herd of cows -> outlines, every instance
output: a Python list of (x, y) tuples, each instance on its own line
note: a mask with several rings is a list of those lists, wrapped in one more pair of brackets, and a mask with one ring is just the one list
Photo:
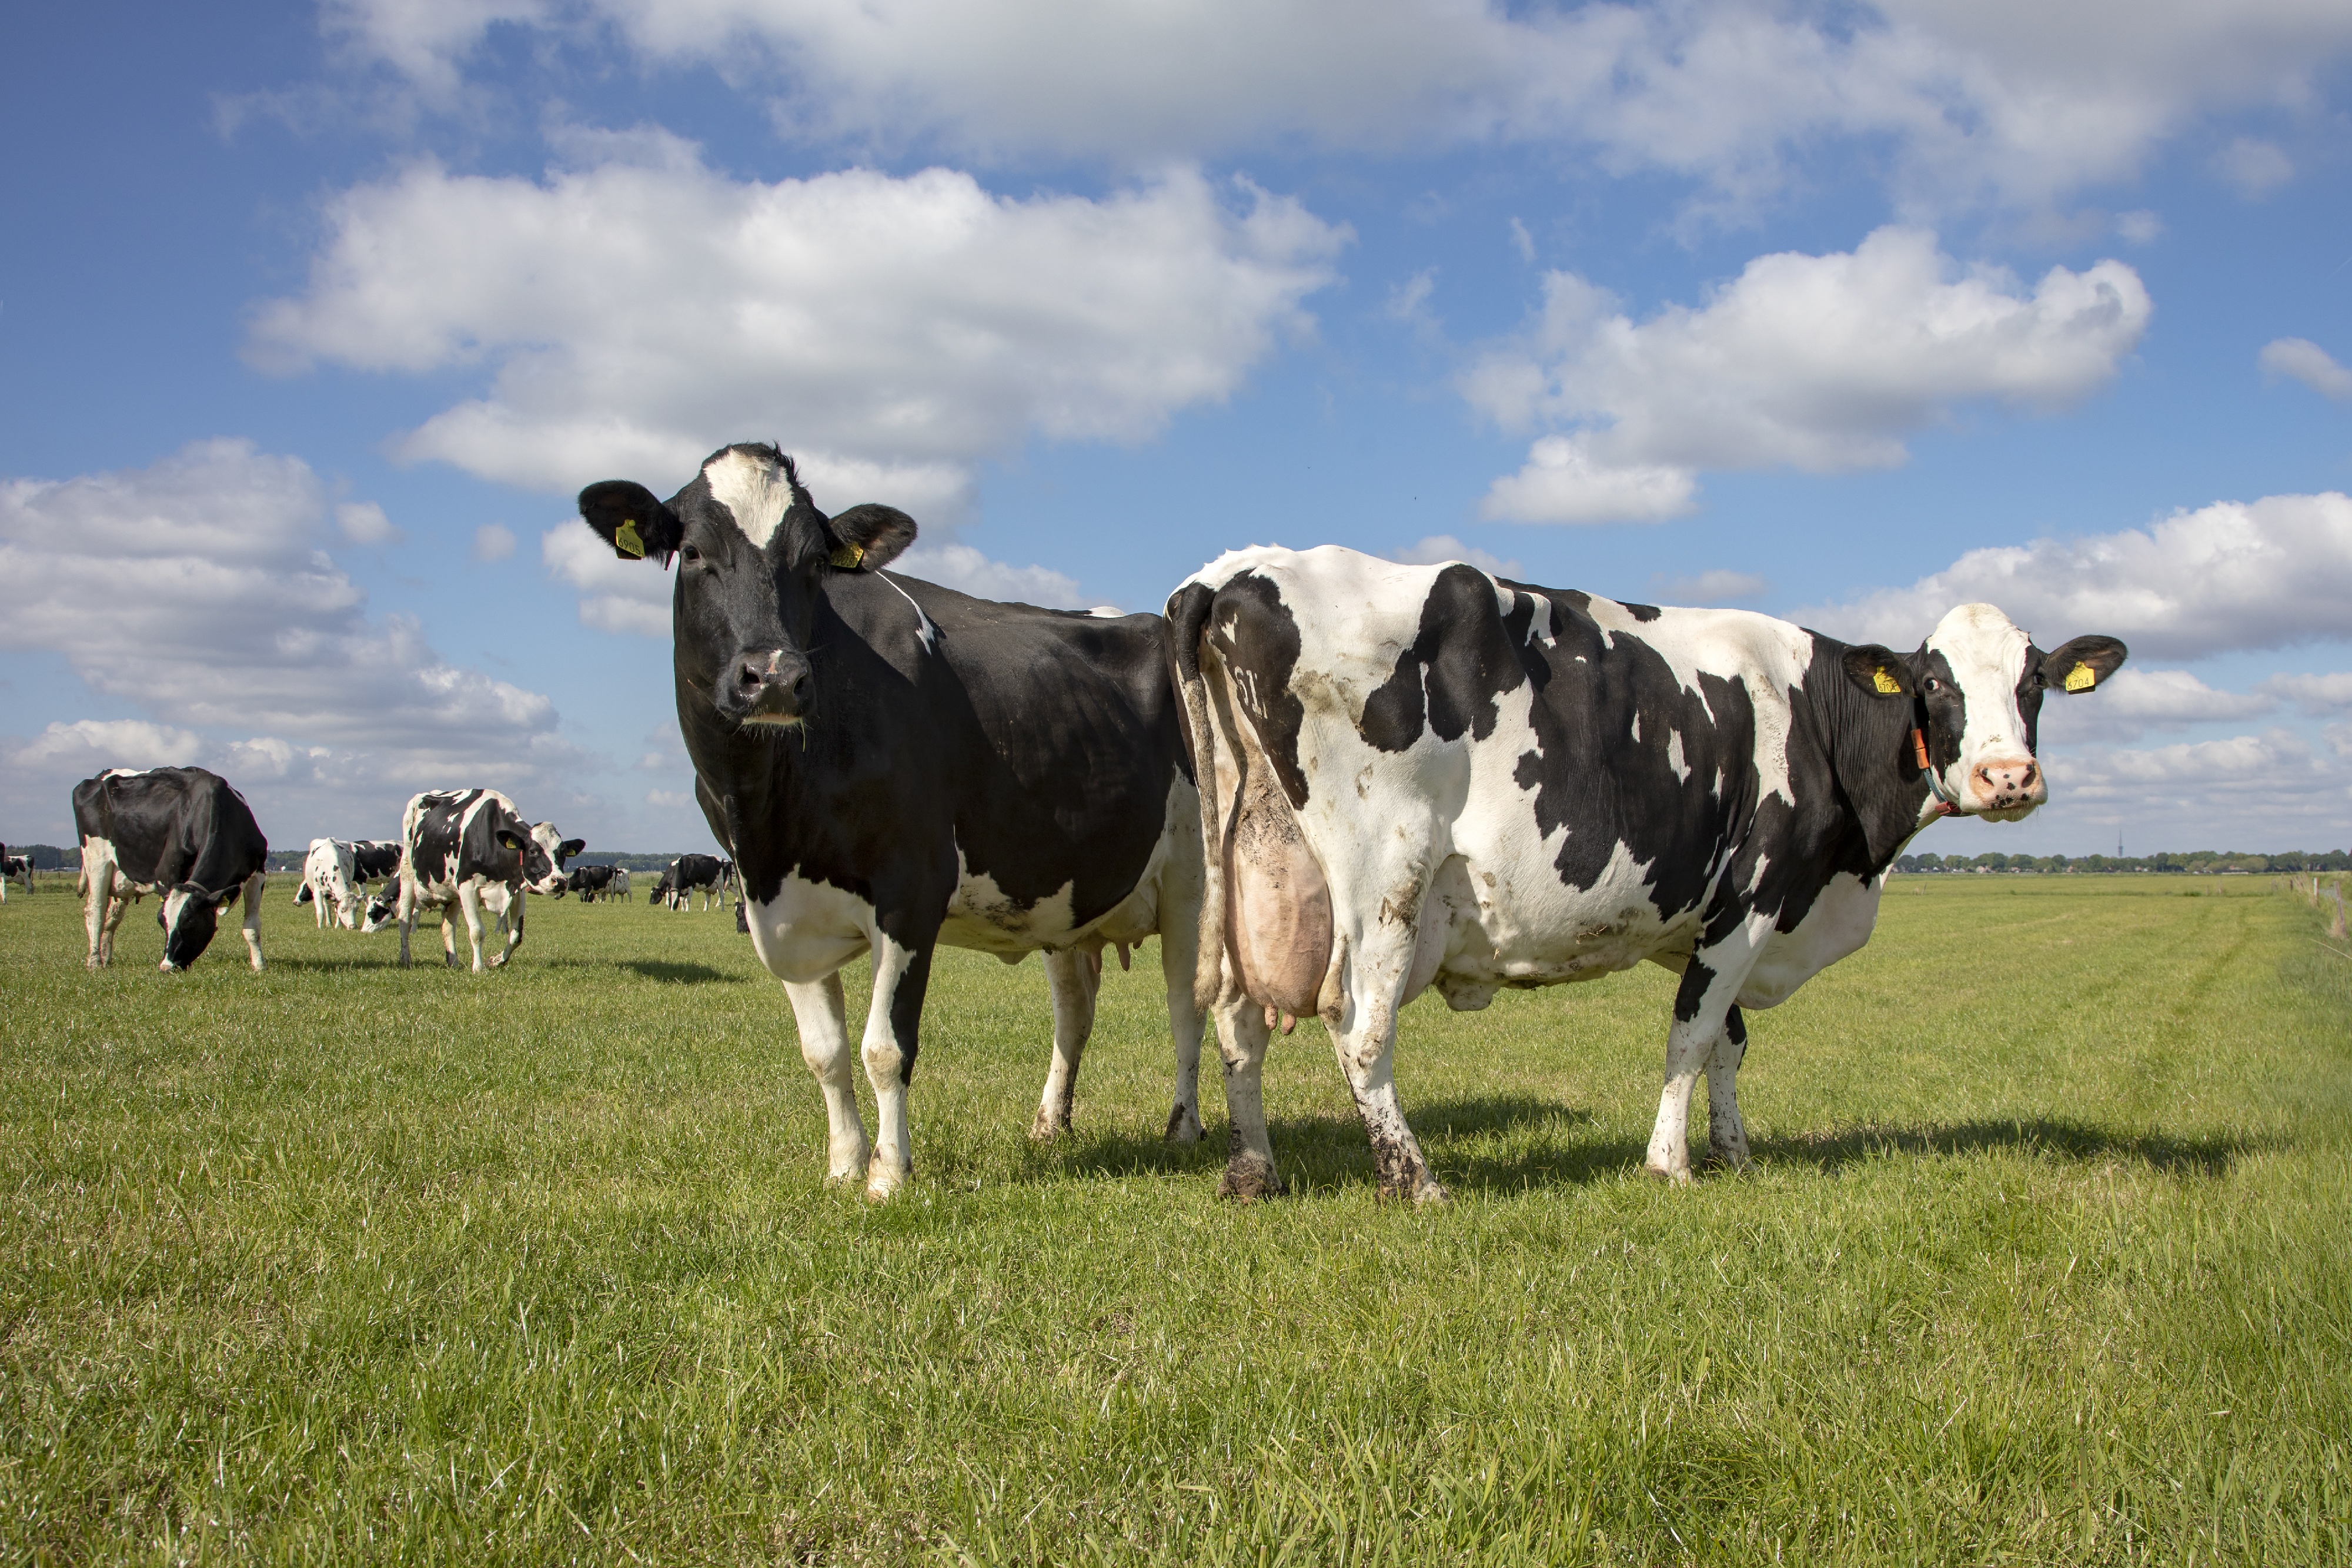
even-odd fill
[[(1106, 948), (1159, 936), (1176, 1073), (1167, 1136), (1199, 1139), (1199, 1042), (1214, 1021), (1232, 1134), (1222, 1193), (1246, 1198), (1282, 1191), (1258, 1082), (1271, 1035), (1311, 1013), (1326, 1024), (1389, 1194), (1443, 1198), (1402, 1109), (1391, 1068), (1400, 1010), (1432, 986), (1456, 1010), (1485, 1008), (1496, 990), (1593, 978), (1647, 960), (1679, 973), (1648, 1170), (1687, 1181), (1689, 1101), (1707, 1079), (1712, 1156), (1736, 1168), (1748, 1158), (1735, 1089), (1750, 1009), (1769, 1008), (1869, 939), (1886, 870), (1912, 836), (1946, 815), (2016, 821), (2048, 799), (2035, 745), (2043, 696), (2095, 690), (2126, 658), (2120, 641), (2086, 634), (2046, 652), (1990, 604), (1955, 607), (1910, 652), (1844, 643), (1752, 612), (1661, 608), (1509, 580), (1462, 563), (1409, 567), (1336, 547), (1234, 550), (1183, 581), (1160, 615), (1060, 612), (984, 601), (884, 570), (917, 536), (906, 513), (869, 504), (827, 517), (777, 448), (740, 444), (719, 450), (667, 501), (626, 480), (584, 489), (580, 514), (622, 560), (675, 572), (673, 653), (678, 715), (706, 821), (732, 858), (681, 856), (655, 891), (673, 905), (730, 887), (761, 961), (782, 980), (828, 1112), (828, 1176), (887, 1198), (911, 1173), (907, 1103), (933, 952), (942, 941), (1014, 961), (1042, 950), (1053, 999), (1054, 1049), (1034, 1133), (1066, 1128)], [(563, 864), (583, 849), (492, 789), (417, 795), (395, 841), (314, 841), (300, 896), (349, 927), (400, 926), (403, 964), (419, 915), (440, 910), (446, 959), (456, 964), (454, 909), (482, 970), (486, 915), (507, 925), (500, 964), (521, 944), (525, 895), (627, 896), (627, 873)], [(106, 963), (127, 895), (158, 893), (168, 969), (192, 963), (238, 898), (256, 969), (264, 840), (241, 796), (201, 768), (108, 771), (75, 789), (92, 967)], [(874, 999), (853, 1052), (839, 970), (856, 956), (872, 959)], [(859, 1061), (877, 1101), (870, 1141), (853, 1092)]]

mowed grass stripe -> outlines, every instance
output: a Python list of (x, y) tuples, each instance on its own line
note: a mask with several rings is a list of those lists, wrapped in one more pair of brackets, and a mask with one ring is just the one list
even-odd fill
[(318, 932), (274, 890), (258, 977), (231, 945), (169, 979), (145, 909), (126, 921), (116, 970), (84, 974), (73, 901), (48, 892), (0, 908), (10, 1040), (0, 1071), (0, 1548), (16, 1562), (1084, 1561), (2337, 1563), (2350, 1557), (2352, 985), (2307, 908), (2253, 878), (1897, 878), (1874, 943), (1780, 1009), (1757, 1016), (1742, 1089), (1759, 1166), (1676, 1191), (1641, 1180), (1673, 980), (1653, 968), (1453, 1016), (1430, 998), (1407, 1011), (1399, 1083), (1453, 1207), (1427, 1215), (1378, 1204), (1362, 1134), (1317, 1024), (1277, 1044), (1266, 1073), (1276, 1151), (1302, 1197), (1244, 1209), (1213, 1199), (1223, 1139), (1212, 1058), (1207, 1146), (1163, 1145), (1169, 1067), (1155, 948), (1110, 972), (1068, 1139), (1027, 1143), (1049, 1030), (1042, 967), (942, 953), (914, 1085), (916, 1185), (887, 1208), (822, 1187), (824, 1117), (782, 1000), (726, 916), (536, 902), (517, 966), (486, 977), (393, 967), (394, 939)]

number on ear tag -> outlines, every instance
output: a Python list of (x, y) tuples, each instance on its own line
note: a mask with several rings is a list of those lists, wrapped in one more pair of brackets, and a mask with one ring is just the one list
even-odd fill
[(2063, 689), (2070, 693), (2092, 689), (2097, 683), (2096, 674), (2087, 664), (2078, 662), (2063, 681)]
[(856, 570), (860, 566), (865, 551), (864, 546), (846, 543), (842, 545), (830, 555), (828, 563), (836, 568), (847, 570)]
[(1900, 695), (1902, 686), (1884, 666), (1874, 671), (1874, 685), (1876, 691), (1882, 694)]
[(644, 559), (647, 549), (638, 531), (635, 519), (625, 519), (614, 535), (615, 549), (632, 559)]

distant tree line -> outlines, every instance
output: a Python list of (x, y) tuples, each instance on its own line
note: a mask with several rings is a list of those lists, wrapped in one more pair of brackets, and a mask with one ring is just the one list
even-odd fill
[(2336, 850), (2264, 854), (2232, 852), (2203, 852), (2130, 857), (2095, 854), (2083, 856), (1985, 853), (1975, 855), (1905, 854), (1897, 858), (1895, 868), (1901, 873), (2120, 873), (2210, 874), (2228, 873), (2274, 873), (2352, 871), (2352, 852)]

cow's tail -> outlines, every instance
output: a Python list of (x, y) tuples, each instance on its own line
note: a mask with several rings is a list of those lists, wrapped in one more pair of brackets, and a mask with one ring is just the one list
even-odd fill
[(1204, 637), (1214, 592), (1196, 578), (1184, 583), (1168, 601), (1169, 654), (1185, 737), (1192, 753), (1201, 820), (1203, 878), (1193, 994), (1194, 1006), (1205, 1016), (1223, 1000), (1227, 969), (1225, 965), (1226, 884), (1223, 828), (1232, 814), (1231, 782), (1236, 776), (1230, 760), (1220, 766), (1221, 753), (1230, 754), (1227, 738), (1219, 735), (1202, 664)]

